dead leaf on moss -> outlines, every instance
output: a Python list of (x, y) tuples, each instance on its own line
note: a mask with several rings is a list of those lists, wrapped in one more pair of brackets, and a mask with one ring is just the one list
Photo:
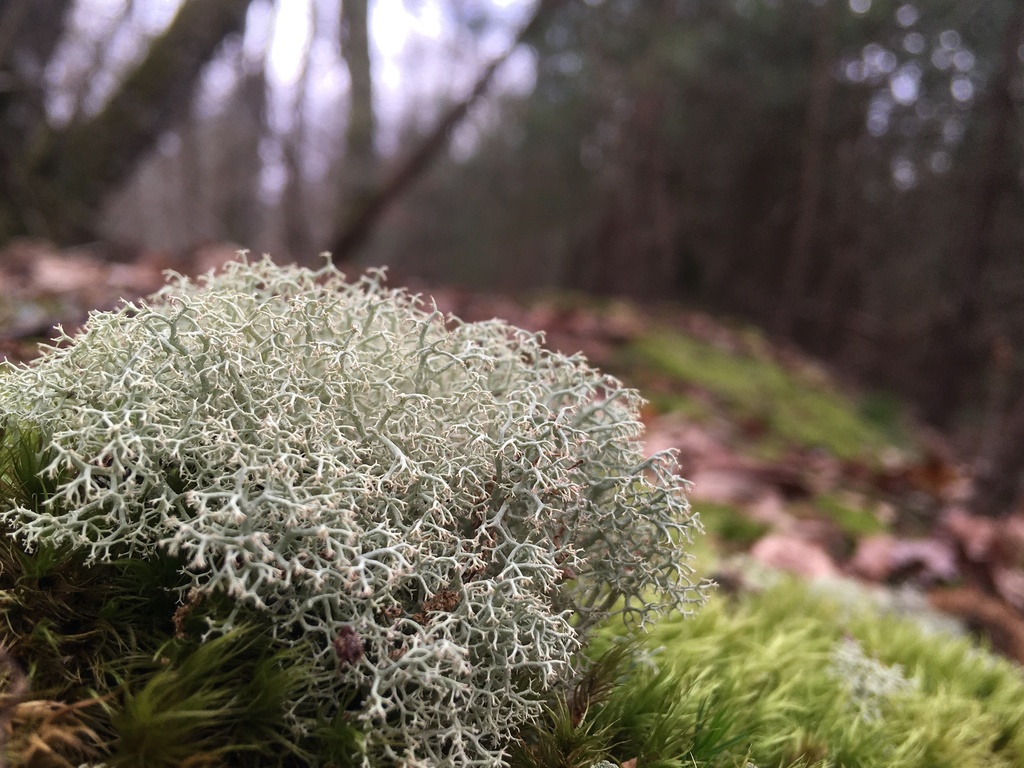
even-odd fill
[(996, 565), (991, 568), (992, 581), (996, 592), (1007, 604), (1012, 606), (1017, 610), (1024, 613), (1024, 570)]
[(887, 535), (873, 535), (861, 540), (849, 565), (850, 570), (859, 577), (882, 583), (898, 580), (914, 580), (927, 585), (954, 581), (959, 575), (955, 549), (950, 543), (936, 539), (902, 539)]
[(821, 546), (796, 537), (779, 534), (771, 534), (759, 540), (752, 548), (750, 554), (757, 561), (763, 565), (813, 579), (839, 576), (839, 571), (832, 559)]
[(990, 518), (974, 516), (961, 508), (955, 508), (945, 514), (941, 522), (941, 527), (959, 546), (967, 559), (976, 562), (982, 562), (988, 558), (994, 546), (997, 536), (997, 522)]
[(948, 590), (935, 590), (929, 594), (929, 601), (934, 608), (959, 618), (971, 629), (989, 638), (995, 649), (1024, 665), (1024, 620), (1011, 608), (998, 599), (985, 594), (974, 587)]
[(996, 548), (1000, 560), (1006, 564), (1024, 568), (1024, 517), (1017, 515), (1001, 521), (1000, 532), (996, 542)]
[(690, 474), (690, 479), (693, 484), (692, 499), (726, 505), (747, 504), (763, 495), (766, 490), (761, 482), (747, 473), (739, 472), (728, 469), (698, 469)]

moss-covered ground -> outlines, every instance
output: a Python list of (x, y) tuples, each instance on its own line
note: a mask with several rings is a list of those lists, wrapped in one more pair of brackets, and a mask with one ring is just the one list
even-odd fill
[(619, 351), (615, 367), (629, 379), (653, 384), (646, 392), (659, 407), (698, 417), (709, 412), (708, 402), (735, 423), (757, 425), (757, 449), (774, 454), (792, 446), (823, 450), (840, 459), (869, 459), (894, 442), (904, 442), (901, 410), (891, 399), (879, 394), (854, 397), (839, 391), (828, 379), (813, 369), (795, 370), (784, 366), (773, 356), (770, 345), (753, 330), (739, 337), (743, 344), (731, 349), (678, 332), (662, 329), (641, 336)]
[[(1019, 666), (994, 654), (969, 636), (949, 632), (928, 613), (904, 615), (895, 601), (836, 580), (812, 585), (746, 565), (738, 582), (729, 579), (692, 618), (670, 617), (623, 645), (623, 627), (605, 627), (588, 649), (579, 680), (554, 693), (545, 717), (524, 727), (512, 744), (512, 765), (518, 768), (660, 767), (815, 768), (1012, 768), (1024, 765), (1024, 677)], [(301, 661), (270, 652), (257, 626), (204, 646), (167, 618), (181, 618), (159, 590), (161, 563), (112, 563), (86, 570), (71, 552), (18, 552), (6, 537), (0, 555), (0, 695), (2, 764), (22, 768), (94, 766), (303, 766), (324, 761), (308, 752), (311, 744), (330, 750), (330, 765), (358, 764), (359, 733), (345, 721), (329, 722), (305, 744), (283, 739), (288, 691), (303, 684)], [(615, 347), (609, 367), (651, 399), (655, 419), (669, 414), (700, 425), (724, 425), (735, 453), (758, 460), (808, 454), (875, 470), (888, 450), (915, 452), (902, 405), (886, 394), (851, 394), (811, 367), (789, 364), (757, 333), (740, 330), (724, 343), (655, 324)], [(835, 526), (850, 541), (891, 530), (895, 517), (879, 514), (877, 500), (860, 477), (785, 498), (785, 513), (798, 520), (821, 519)], [(702, 573), (713, 574), (772, 529), (738, 502), (694, 501), (709, 534), (695, 545)], [(28, 458), (7, 452), (0, 468), (0, 492), (31, 486)]]
[[(1018, 666), (990, 655), (965, 638), (926, 629), (922, 622), (893, 614), (871, 601), (868, 593), (840, 583), (813, 588), (777, 577), (771, 587), (732, 596), (720, 592), (693, 618), (664, 620), (615, 667), (616, 685), (603, 688), (588, 680), (548, 714), (548, 720), (529, 730), (517, 766), (586, 766), (602, 758), (619, 765), (679, 767), (708, 766), (827, 768), (1018, 766), (1024, 764), (1024, 679)], [(591, 648), (595, 655), (614, 647), (615, 628), (608, 628)], [(599, 691), (584, 702), (579, 698), (595, 688)], [(612, 676), (598, 664), (597, 676)]]

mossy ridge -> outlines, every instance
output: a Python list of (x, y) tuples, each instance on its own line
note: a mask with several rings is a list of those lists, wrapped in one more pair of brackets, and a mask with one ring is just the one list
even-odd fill
[(702, 501), (694, 506), (707, 533), (714, 538), (719, 545), (719, 549), (726, 550), (745, 549), (771, 530), (768, 524), (753, 519), (740, 508), (734, 505)]
[(785, 445), (824, 449), (841, 459), (862, 459), (892, 443), (900, 434), (899, 426), (889, 422), (896, 417), (886, 409), (884, 424), (874, 408), (862, 408), (820, 381), (814, 381), (787, 370), (767, 356), (728, 351), (679, 333), (661, 329), (634, 341), (620, 355), (619, 370), (636, 370), (642, 379), (644, 369), (705, 390), (718, 399), (739, 420), (755, 420), (765, 425), (765, 434), (760, 438), (762, 451), (779, 451)]
[[(29, 366), (0, 366), (0, 420), (12, 441), (16, 430), (39, 436), (36, 470), (0, 472), (13, 491), (0, 507), (5, 533), (27, 555), (53, 551), (75, 585), (99, 573), (128, 577), (129, 563), (174, 563), (162, 589), (185, 602), (149, 612), (160, 624), (135, 637), (126, 590), (116, 590), (120, 609), (84, 604), (82, 622), (104, 620), (126, 647), (100, 654), (99, 673), (53, 684), (69, 702), (80, 701), (68, 686), (112, 691), (111, 668), (126, 715), (108, 723), (127, 734), (135, 720), (149, 721), (161, 669), (153, 671), (160, 635), (190, 633), (188, 621), (207, 622), (200, 647), (253, 621), (271, 656), (302, 646), (306, 681), (282, 717), (294, 743), (312, 735), (323, 747), (307, 749), (311, 766), (338, 762), (324, 750), (359, 741), (339, 718), (349, 699), (366, 734), (366, 752), (385, 764), (500, 765), (510, 731), (539, 711), (550, 687), (559, 683), (586, 631), (617, 609), (639, 622), (700, 600), (703, 587), (692, 580), (687, 547), (700, 524), (688, 514), (684, 485), (667, 453), (645, 458), (640, 444), (639, 395), (577, 358), (545, 351), (538, 337), (496, 321), (468, 324), (444, 317), (405, 292), (383, 289), (379, 273), (351, 283), (329, 265), (317, 272), (243, 260), (196, 284), (181, 277), (148, 301), (93, 315), (79, 336), (62, 339)], [(181, 721), (203, 720), (203, 702), (232, 716), (236, 694), (213, 689), (171, 698), (185, 708)], [(211, 747), (194, 735), (195, 760), (236, 764), (251, 747), (246, 737)], [(59, 624), (46, 641), (63, 654), (69, 628)], [(106, 746), (150, 743), (145, 729)], [(124, 673), (102, 660), (123, 654), (132, 664)], [(52, 485), (26, 494), (16, 487), (41, 478)], [(93, 647), (78, 654), (93, 663)]]
[[(639, 756), (637, 765), (690, 766), (782, 766), (935, 768), (961, 766), (1013, 767), (1024, 764), (1024, 676), (1018, 667), (979, 648), (968, 639), (926, 632), (912, 620), (877, 613), (865, 604), (840, 604), (801, 584), (787, 580), (764, 592), (733, 597), (715, 596), (692, 621), (662, 620), (633, 657), (633, 666), (592, 717), (595, 723), (610, 712), (621, 729), (605, 740), (607, 757), (621, 762)], [(679, 735), (700, 732), (702, 722), (715, 724), (712, 748), (699, 751)], [(644, 739), (654, 726), (675, 734), (674, 748), (651, 749)], [(590, 646), (595, 655), (613, 646), (613, 626)], [(872, 681), (875, 669), (901, 684), (887, 688)], [(838, 663), (851, 650), (860, 661)]]
[(837, 493), (817, 494), (810, 506), (809, 515), (814, 516), (822, 516), (834, 521), (842, 532), (852, 538), (886, 532), (891, 527), (869, 509), (865, 508), (863, 503), (867, 500)]

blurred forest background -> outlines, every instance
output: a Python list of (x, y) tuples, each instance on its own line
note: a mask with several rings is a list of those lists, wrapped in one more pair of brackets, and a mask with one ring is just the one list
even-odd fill
[(559, 289), (680, 303), (755, 322), (775, 337), (795, 343), (857, 380), (908, 399), (927, 423), (962, 433), (966, 452), (977, 459), (975, 512), (1001, 515), (1019, 494), (1024, 455), (1024, 3), (1014, 0), (221, 0), (0, 0), (0, 246), (37, 237), (123, 261), (144, 250), (184, 257), (205, 244), (227, 241), (309, 264), (326, 248), (339, 263), (390, 265), (404, 278), (513, 291)]

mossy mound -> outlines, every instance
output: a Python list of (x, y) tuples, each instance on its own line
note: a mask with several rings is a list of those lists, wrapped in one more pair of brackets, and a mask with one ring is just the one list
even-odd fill
[[(698, 530), (670, 455), (644, 456), (639, 395), (575, 357), (549, 352), (537, 336), (497, 321), (463, 324), (401, 290), (386, 289), (378, 272), (351, 283), (329, 264), (317, 272), (243, 260), (196, 282), (180, 277), (147, 301), (92, 315), (80, 335), (64, 338), (29, 365), (0, 367), (0, 596), (7, 621), (0, 638), (8, 652), (9, 688), (78, 718), (68, 761), (94, 750), (101, 762), (120, 765), (335, 765), (353, 741), (363, 741), (366, 756), (387, 765), (500, 766), (513, 730), (539, 713), (551, 689), (561, 684), (590, 629), (614, 612), (639, 624), (702, 599), (689, 563), (689, 536)], [(9, 719), (11, 743), (37, 743), (42, 725)], [(33, 758), (14, 746), (13, 763), (28, 766)]]
[(624, 647), (617, 645), (618, 628), (611, 626), (591, 645), (591, 653), (601, 659), (567, 696), (549, 709), (547, 719), (524, 734), (524, 746), (516, 755), (516, 768), (585, 767), (602, 760), (663, 768), (702, 766), (805, 768), (1014, 768), (1024, 764), (1024, 675), (1019, 667), (976, 646), (970, 639), (933, 630), (916, 619), (878, 608), (862, 591), (845, 582), (811, 586), (771, 576), (777, 583), (766, 591), (735, 596), (715, 595), (693, 620), (663, 619), (649, 636)]
[[(747, 349), (725, 349), (683, 334), (662, 330), (644, 336), (631, 343), (620, 355), (621, 367), (642, 381), (645, 373), (669, 377), (677, 383), (699, 389), (715, 399), (735, 422), (756, 422), (762, 424), (759, 451), (771, 453), (793, 446), (805, 449), (819, 448), (841, 459), (867, 459), (885, 447), (905, 441), (898, 409), (879, 395), (865, 396), (860, 403), (841, 393), (832, 385), (807, 374), (787, 369), (769, 354), (766, 342), (758, 336), (749, 337)], [(652, 393), (652, 398), (687, 413), (701, 413), (692, 398)]]

